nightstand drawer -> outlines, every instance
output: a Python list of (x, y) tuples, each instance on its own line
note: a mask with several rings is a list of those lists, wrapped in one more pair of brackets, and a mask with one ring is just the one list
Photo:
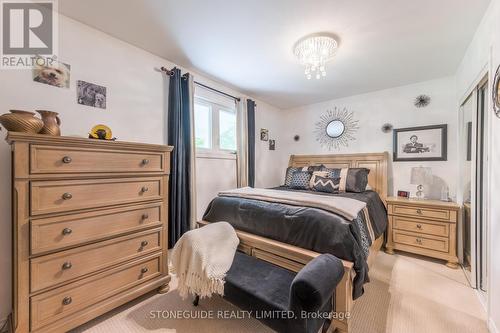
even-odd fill
[(449, 250), (449, 242), (448, 238), (435, 237), (423, 234), (393, 230), (393, 239), (394, 243), (408, 245), (416, 247), (430, 250), (443, 252), (447, 253)]
[(396, 216), (393, 216), (393, 229), (403, 230), (407, 231), (433, 235), (438, 236), (448, 237), (449, 233), (449, 224), (445, 223), (435, 222), (435, 223), (424, 220), (424, 221), (415, 219)]
[(438, 219), (446, 221), (450, 221), (450, 210), (446, 209), (428, 208), (421, 207), (417, 206), (393, 205), (392, 208), (392, 214), (397, 215), (401, 214), (402, 215), (406, 215), (413, 216), (421, 218), (427, 218)]

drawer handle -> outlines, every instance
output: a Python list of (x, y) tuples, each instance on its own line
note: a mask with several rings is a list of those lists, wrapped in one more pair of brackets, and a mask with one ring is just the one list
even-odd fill
[(418, 229), (422, 229), (422, 225), (421, 224), (417, 224), (416, 226)]
[(142, 220), (145, 220), (149, 218), (149, 215), (146, 213), (145, 212), (142, 216)]
[(142, 241), (141, 243), (141, 247), (145, 247), (150, 243), (147, 241)]
[(141, 188), (141, 192), (144, 193), (150, 190), (149, 189), (149, 188), (145, 186)]
[(421, 215), (423, 213), (421, 209), (417, 209), (416, 213), (417, 212), (418, 215), (419, 213)]
[(63, 200), (68, 200), (72, 199), (72, 194), (67, 192), (63, 194), (62, 197)]
[(68, 164), (72, 162), (72, 158), (69, 156), (65, 156), (62, 158), (62, 162), (66, 164)]
[(151, 162), (147, 159), (143, 159), (142, 161), (142, 165), (146, 165), (150, 163)]
[(72, 298), (70, 297), (64, 297), (63, 301), (62, 302), (63, 305), (68, 305), (72, 303)]
[(148, 268), (146, 267), (145, 267), (141, 269), (141, 274), (144, 274), (148, 272)]
[(72, 263), (70, 262), (65, 262), (62, 266), (63, 271), (64, 270), (67, 270), (72, 268)]
[(417, 245), (418, 244), (422, 244), (422, 239), (418, 238), (416, 238)]
[(72, 229), (68, 228), (64, 228), (62, 232), (63, 235), (70, 235), (72, 233)]

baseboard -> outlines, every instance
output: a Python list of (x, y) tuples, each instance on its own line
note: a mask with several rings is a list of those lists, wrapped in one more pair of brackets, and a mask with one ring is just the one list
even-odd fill
[(500, 333), (497, 328), (494, 322), (490, 317), (487, 324), (488, 328), (488, 329), (490, 333)]

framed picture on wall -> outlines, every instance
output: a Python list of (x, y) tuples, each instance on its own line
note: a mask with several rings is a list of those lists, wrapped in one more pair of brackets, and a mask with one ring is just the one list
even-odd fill
[(269, 150), (274, 150), (276, 149), (276, 145), (275, 140), (269, 140)]
[(260, 140), (264, 141), (268, 141), (269, 139), (269, 131), (267, 129), (263, 129), (263, 127), (260, 131)]
[(447, 161), (447, 127), (446, 123), (441, 125), (437, 125), (417, 127), (394, 129), (393, 146), (393, 161)]

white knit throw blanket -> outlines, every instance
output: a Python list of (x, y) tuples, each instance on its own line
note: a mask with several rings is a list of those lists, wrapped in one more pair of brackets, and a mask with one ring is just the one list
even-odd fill
[(226, 222), (215, 222), (207, 225), (201, 228), (192, 230), (185, 233), (177, 242), (172, 252), (171, 257), (172, 271), (177, 274), (178, 282), (178, 290), (181, 297), (185, 299), (190, 293), (202, 297), (209, 297), (214, 293), (223, 295), (224, 291), (224, 279), (232, 264), (239, 240), (232, 226)]

